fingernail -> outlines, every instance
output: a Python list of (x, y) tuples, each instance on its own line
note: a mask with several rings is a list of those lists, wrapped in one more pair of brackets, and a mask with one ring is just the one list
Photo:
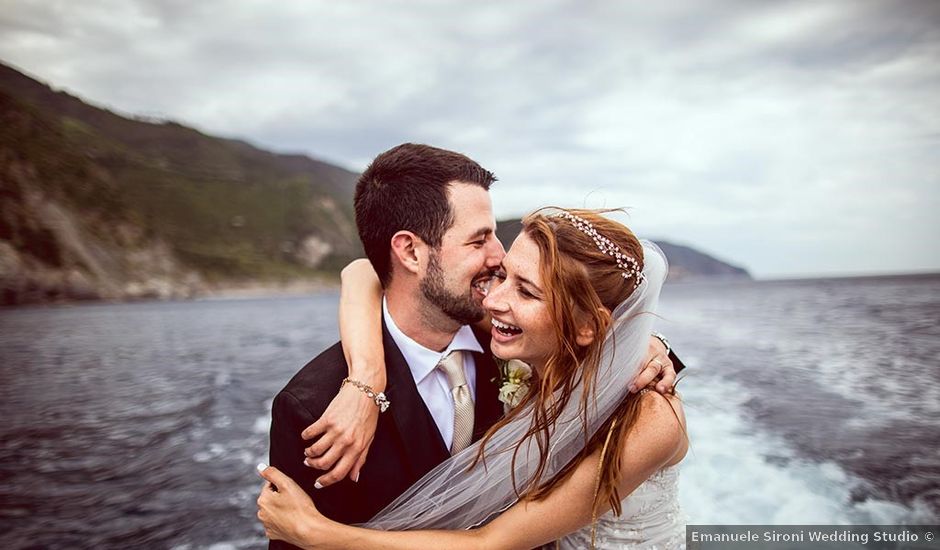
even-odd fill
[(258, 463), (256, 467), (257, 471), (260, 473), (264, 471), (267, 467), (268, 466), (264, 463)]
[(303, 461), (304, 465), (312, 468), (313, 466), (309, 463), (307, 458), (306, 457)]
[(359, 479), (359, 473), (357, 473), (353, 480), (353, 482), (358, 483)]
[(314, 487), (315, 485), (315, 489), (322, 489), (323, 487), (323, 485), (318, 481), (316, 481)]

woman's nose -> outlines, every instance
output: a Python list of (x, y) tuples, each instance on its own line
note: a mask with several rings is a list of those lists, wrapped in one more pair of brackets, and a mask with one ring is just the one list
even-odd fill
[(497, 278), (492, 284), (486, 297), (484, 298), (483, 303), (484, 308), (491, 311), (505, 311), (507, 307), (502, 295), (504, 286)]

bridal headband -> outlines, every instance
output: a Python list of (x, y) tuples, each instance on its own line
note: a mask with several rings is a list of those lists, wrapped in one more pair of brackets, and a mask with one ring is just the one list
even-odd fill
[(622, 252), (620, 248), (609, 239), (598, 232), (590, 222), (580, 217), (565, 211), (561, 211), (556, 215), (568, 220), (577, 228), (592, 238), (600, 251), (614, 258), (618, 266), (622, 271), (622, 277), (625, 279), (635, 278), (634, 290), (636, 289), (645, 278), (636, 259)]

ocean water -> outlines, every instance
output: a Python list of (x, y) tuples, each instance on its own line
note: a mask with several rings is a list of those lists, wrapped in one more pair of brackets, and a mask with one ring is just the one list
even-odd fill
[[(261, 484), (253, 465), (266, 460), (270, 399), (302, 364), (336, 339), (336, 293), (324, 292), (310, 297), (11, 309), (0, 310), (0, 544), (4, 548), (264, 548), (263, 532), (256, 521), (254, 502)], [(686, 405), (692, 448), (682, 467), (682, 502), (691, 522), (698, 523), (938, 523), (940, 512), (940, 276), (666, 285), (658, 328), (667, 334), (690, 369), (679, 387)]]
[(687, 512), (695, 523), (834, 524), (935, 523), (940, 515), (940, 293), (940, 276), (922, 276), (800, 281), (678, 284), (665, 287), (659, 330), (670, 335), (690, 368), (679, 387), (686, 404), (693, 447), (684, 464), (681, 494)]

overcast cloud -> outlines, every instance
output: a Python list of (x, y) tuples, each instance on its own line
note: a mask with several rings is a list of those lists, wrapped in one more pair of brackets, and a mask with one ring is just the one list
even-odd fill
[(465, 152), (500, 176), (492, 194), (498, 218), (518, 215), (545, 204), (632, 207), (629, 222), (639, 234), (689, 244), (746, 267), (760, 277), (940, 270), (940, 5), (937, 1), (675, 2), (365, 2), (165, 1), (125, 0), (86, 2), (0, 0), (0, 58), (32, 75), (93, 102), (125, 112), (167, 117), (215, 134), (237, 136), (278, 151), (299, 151), (361, 171), (376, 153), (404, 141), (425, 142)]

